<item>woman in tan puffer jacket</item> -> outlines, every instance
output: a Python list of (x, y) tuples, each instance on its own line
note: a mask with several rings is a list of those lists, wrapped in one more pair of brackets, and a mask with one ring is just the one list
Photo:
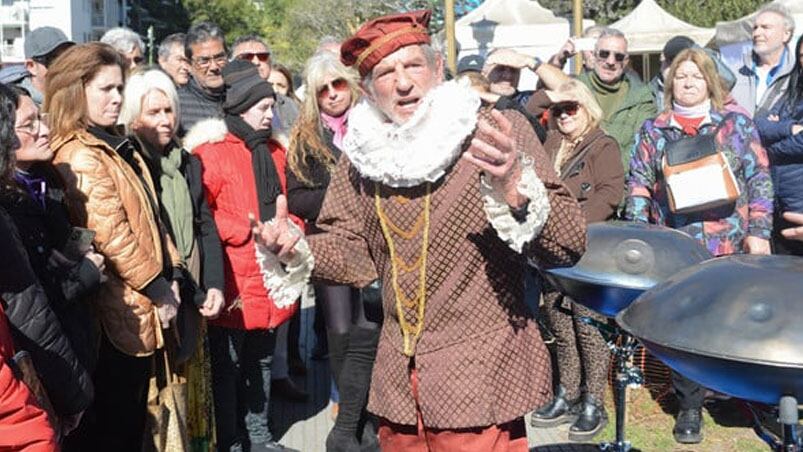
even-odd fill
[(133, 451), (141, 450), (145, 419), (146, 390), (151, 368), (150, 355), (163, 345), (162, 327), (167, 327), (174, 316), (179, 302), (177, 284), (173, 279), (180, 262), (179, 256), (160, 224), (153, 184), (143, 160), (133, 142), (118, 133), (115, 128), (121, 107), (125, 68), (121, 56), (109, 46), (97, 42), (71, 47), (49, 67), (45, 105), (51, 121), (51, 146), (55, 153), (53, 162), (65, 185), (66, 200), (73, 225), (95, 230), (94, 247), (105, 257), (108, 280), (92, 301), (102, 326), (97, 367), (95, 373), (96, 401), (75, 436), (68, 439), (65, 449)]

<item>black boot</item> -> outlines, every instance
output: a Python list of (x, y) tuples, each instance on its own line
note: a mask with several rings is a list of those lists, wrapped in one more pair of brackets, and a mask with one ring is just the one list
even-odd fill
[(702, 408), (694, 408), (679, 411), (673, 431), (673, 436), (678, 443), (685, 444), (696, 444), (701, 442), (703, 437), (702, 432)]
[(342, 369), (349, 340), (349, 334), (348, 332), (340, 334), (329, 331), (327, 333), (327, 340), (329, 352), (329, 362), (332, 376), (339, 391), (339, 378)]
[(573, 409), (577, 401), (570, 401), (565, 398), (565, 390), (562, 386), (558, 386), (555, 398), (546, 405), (533, 412), (531, 420), (531, 426), (541, 428), (548, 428), (572, 422), (578, 417)]
[(378, 435), (377, 420), (372, 416), (364, 412), (360, 424), (362, 425), (360, 438), (360, 452), (380, 452), (380, 447), (378, 439)]
[(327, 438), (326, 447), (327, 452), (351, 451), (354, 446), (360, 447), (356, 436), (361, 419), (365, 414), (365, 408), (380, 330), (376, 328), (366, 328), (358, 326), (353, 326), (351, 331), (343, 365), (338, 382), (338, 386), (340, 397), (339, 412), (333, 428)]
[(580, 442), (589, 441), (601, 431), (608, 424), (608, 418), (603, 403), (592, 395), (586, 394), (582, 404), (578, 412), (577, 420), (570, 427), (568, 436), (571, 441), (576, 441)]

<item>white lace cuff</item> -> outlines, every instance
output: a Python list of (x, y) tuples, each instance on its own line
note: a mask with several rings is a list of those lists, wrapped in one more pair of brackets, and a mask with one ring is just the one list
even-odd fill
[[(256, 259), (263, 276), (263, 282), (268, 292), (270, 297), (278, 308), (288, 308), (296, 302), (306, 289), (314, 266), (314, 259), (308, 244), (303, 237), (296, 244), (294, 257), (284, 266), (280, 261), (277, 255), (261, 245), (256, 244)], [(302, 231), (293, 223), (288, 220), (291, 230), (300, 235)]]
[(529, 199), (526, 216), (523, 222), (519, 222), (513, 216), (509, 206), (501, 193), (496, 192), (486, 180), (484, 174), (481, 178), (480, 188), (486, 213), (491, 224), (500, 238), (508, 244), (516, 253), (521, 253), (524, 245), (538, 235), (546, 222), (550, 212), (550, 206), (545, 186), (535, 173), (531, 160), (528, 164), (522, 163), (521, 178), (517, 187), (518, 192)]

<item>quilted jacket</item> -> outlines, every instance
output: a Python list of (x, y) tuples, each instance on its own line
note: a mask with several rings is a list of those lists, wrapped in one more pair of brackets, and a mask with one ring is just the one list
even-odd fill
[(76, 131), (67, 136), (51, 139), (51, 145), (55, 154), (53, 162), (64, 183), (65, 197), (73, 224), (96, 231), (94, 244), (98, 252), (105, 256), (108, 280), (93, 299), (105, 333), (118, 350), (132, 356), (148, 356), (163, 344), (159, 320), (154, 304), (144, 293), (146, 287), (163, 274), (167, 254), (168, 266), (181, 266), (178, 252), (167, 237), (156, 213), (153, 183), (142, 157), (135, 152), (132, 157), (135, 166), (129, 165), (117, 151), (104, 141), (85, 131)]

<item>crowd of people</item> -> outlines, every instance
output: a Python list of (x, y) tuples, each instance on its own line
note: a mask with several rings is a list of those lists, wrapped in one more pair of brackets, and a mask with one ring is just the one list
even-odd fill
[[(124, 27), (111, 30), (98, 42), (76, 44), (52, 26), (33, 30), (25, 37), (25, 65), (0, 69), (0, 323), (0, 450), (290, 451), (272, 435), (269, 411), (272, 396), (303, 402), (310, 395), (291, 378), (308, 372), (299, 347), (301, 297), (314, 292), (317, 357), (328, 358), (337, 413), (325, 443), (327, 452), (418, 450), (527, 451), (524, 414), (537, 429), (569, 424), (570, 440), (591, 441), (609, 422), (604, 403), (610, 355), (601, 333), (585, 319), (607, 320), (547, 284), (540, 271), (575, 264), (584, 253), (587, 224), (618, 219), (666, 226), (688, 233), (717, 257), (737, 253), (803, 255), (803, 195), (796, 187), (803, 169), (803, 37), (793, 47), (794, 21), (786, 8), (771, 3), (757, 11), (751, 50), (739, 67), (728, 67), (715, 53), (680, 35), (668, 41), (662, 52), (660, 74), (646, 83), (629, 68), (628, 39), (616, 29), (592, 26), (583, 35), (596, 41), (593, 50), (576, 51), (573, 37), (547, 62), (505, 48), (463, 58), (452, 75), (430, 40), (428, 10), (396, 14), (370, 20), (345, 41), (325, 37), (299, 77), (273, 60), (268, 43), (259, 35), (243, 35), (229, 41), (214, 22), (200, 22), (158, 44), (158, 66), (146, 66), (142, 38)], [(702, 442), (702, 408), (707, 389), (673, 371), (672, 386), (680, 408), (672, 434), (680, 444)], [(522, 70), (533, 71), (540, 82), (533, 92), (518, 89)], [(583, 71), (572, 77), (562, 71), (570, 57), (583, 57)]]

